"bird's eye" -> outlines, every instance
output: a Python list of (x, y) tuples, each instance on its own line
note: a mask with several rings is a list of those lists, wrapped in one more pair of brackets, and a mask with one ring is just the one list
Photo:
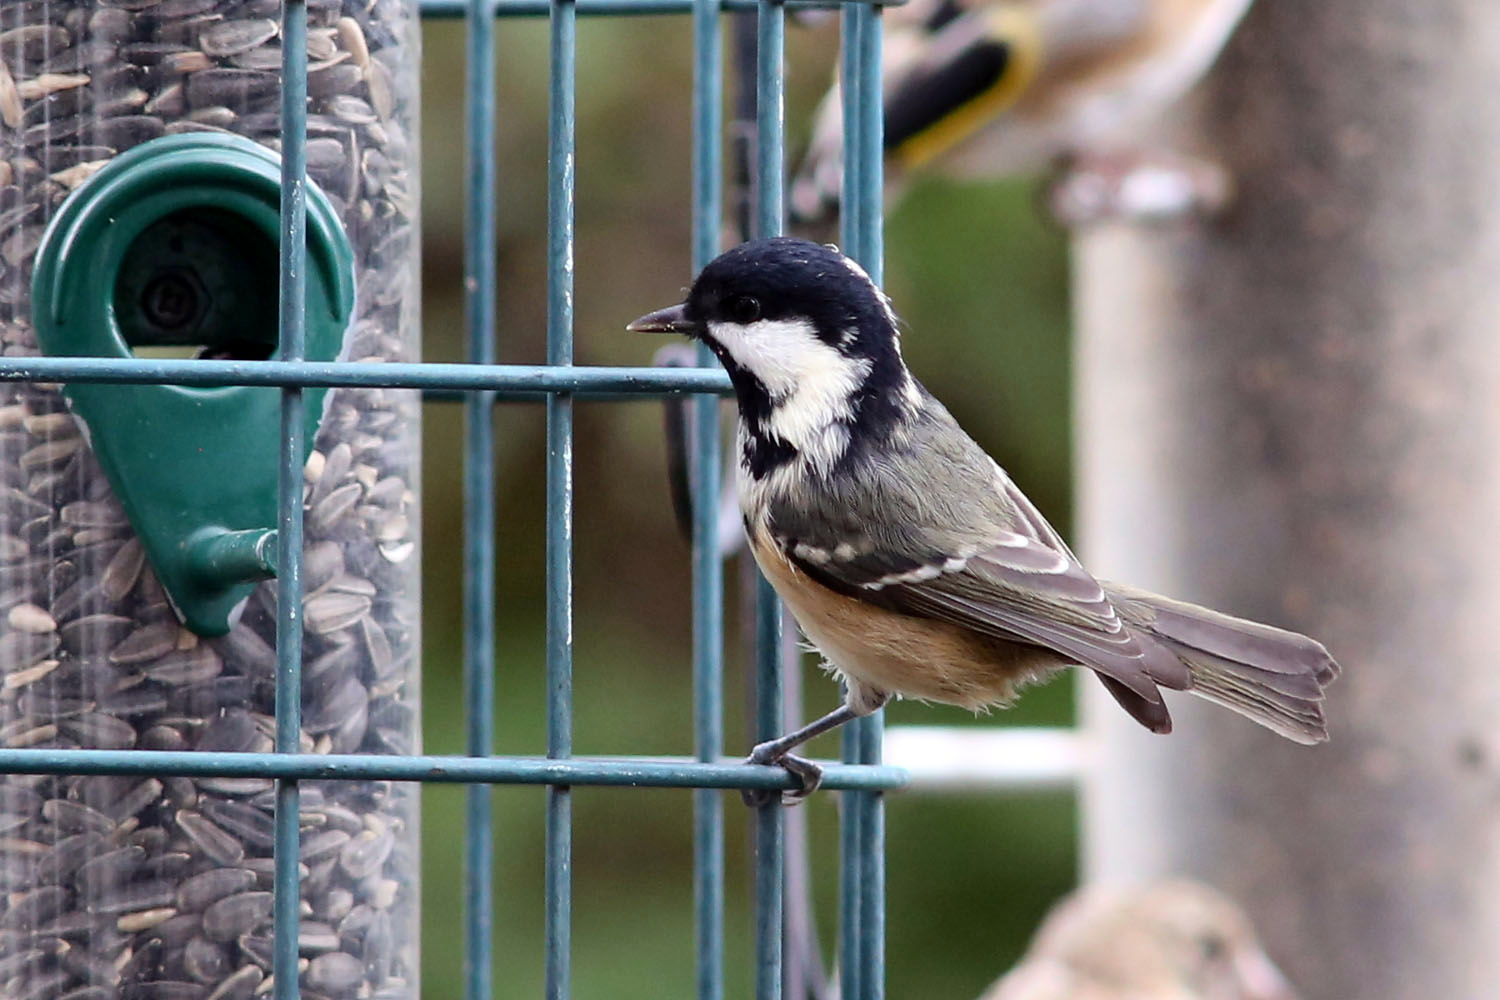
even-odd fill
[(746, 295), (740, 295), (729, 298), (725, 303), (725, 310), (730, 319), (738, 325), (747, 325), (756, 321), (761, 317), (761, 304), (755, 297)]
[(1198, 940), (1198, 944), (1204, 959), (1210, 962), (1217, 962), (1223, 960), (1229, 952), (1229, 944), (1223, 937), (1212, 933), (1201, 936)]

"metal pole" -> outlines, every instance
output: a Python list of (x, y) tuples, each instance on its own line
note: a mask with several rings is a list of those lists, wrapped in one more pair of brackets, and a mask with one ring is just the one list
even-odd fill
[[(495, 750), (496, 558), (495, 393), (482, 391), (465, 398), (464, 498), (463, 653), (466, 750), (471, 756), (487, 757)], [(491, 0), (469, 0), (466, 28), (465, 166), (466, 177), (465, 276), (464, 287), (469, 362), (490, 365), (496, 362), (496, 280), (497, 267), (495, 134), (496, 130), (494, 25)], [(494, 825), (492, 788), (477, 784), (466, 787), (466, 824), (464, 846), (464, 1000), (494, 1000)]]
[[(576, 125), (576, 8), (572, 0), (552, 0), (550, 17), (547, 364), (570, 367), (574, 361), (574, 292)], [(547, 594), (547, 757), (556, 760), (573, 756), (573, 602), (574, 440), (573, 399), (564, 393), (547, 397), (547, 506), (546, 529)], [(573, 830), (572, 789), (555, 785), (546, 791), (545, 943), (545, 995), (548, 1000), (568, 1000), (572, 991), (571, 965)]]
[[(275, 750), (285, 755), (299, 751), (302, 728), (302, 559), (304, 523), (301, 499), (305, 453), (304, 399), (301, 388), (288, 386), (281, 389), (281, 445), (279, 457), (275, 709)], [(302, 362), (306, 353), (306, 158), (307, 10), (305, 0), (283, 0), (281, 34), (287, 45), (283, 54), (282, 135), (282, 193), (280, 211), (279, 355), (290, 363)], [(274, 931), (272, 976), (275, 1000), (298, 1000), (301, 994), (298, 972), (301, 883), (298, 859), (300, 848), (300, 785), (296, 780), (280, 779), (275, 786), (273, 903)]]
[[(699, 498), (692, 515), (694, 747), (697, 760), (710, 763), (723, 752), (724, 571), (719, 544), (719, 509), (721, 448), (719, 398), (706, 394), (692, 399), (692, 495)], [(719, 0), (695, 0), (693, 8), (694, 52), (693, 116), (692, 271), (694, 275), (718, 253), (723, 217), (723, 69), (721, 11)], [(700, 788), (694, 792), (694, 896), (697, 997), (701, 1000), (722, 1000), (724, 993), (724, 903), (725, 883), (724, 796), (719, 792)], [(695, 357), (699, 366), (715, 365), (712, 352), (700, 343)]]
[(1246, 902), (1270, 949), (1307, 1000), (1493, 997), (1500, 969), (1500, 673), (1492, 655), (1500, 590), (1493, 542), (1500, 501), (1500, 203), (1500, 8), (1490, 0), (1331, 0), (1316, 4), (1256, 4), (1189, 115), (1188, 139), (1222, 157), (1238, 180), (1239, 202), (1224, 221), (1165, 230), (1099, 230), (1076, 244), (1082, 530), (1089, 563), (1095, 572), (1315, 634), (1346, 666), (1331, 695), (1332, 744), (1297, 748), (1211, 707), (1172, 703), (1179, 730), (1169, 738), (1148, 737), (1088, 685), (1087, 714), (1100, 754), (1086, 787), (1086, 869), (1090, 877), (1127, 878), (1182, 871), (1215, 882)]

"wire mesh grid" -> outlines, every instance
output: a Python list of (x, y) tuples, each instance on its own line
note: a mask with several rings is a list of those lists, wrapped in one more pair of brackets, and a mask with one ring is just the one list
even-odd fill
[[(713, 505), (697, 504), (692, 551), (695, 760), (575, 758), (572, 754), (572, 408), (574, 399), (696, 394), (694, 420), (715, 428), (728, 380), (704, 352), (698, 369), (573, 367), (572, 310), (575, 29), (577, 15), (690, 14), (694, 22), (693, 265), (700, 268), (717, 252), (721, 220), (722, 65), (720, 14), (731, 9), (757, 14), (757, 223), (763, 236), (782, 232), (784, 0), (420, 0), (423, 17), (466, 17), (468, 43), (466, 295), (470, 353), (468, 364), (305, 362), (307, 0), (284, 0), (279, 338), (281, 361), (0, 357), (0, 381), (279, 387), (281, 394), (274, 753), (232, 753), (131, 750), (0, 749), (0, 773), (275, 778), (274, 997), (298, 998), (300, 780), (382, 780), (467, 783), (465, 996), (489, 1000), (491, 984), (492, 785), (546, 785), (545, 994), (556, 999), (570, 995), (571, 788), (586, 785), (693, 788), (697, 996), (724, 996), (724, 821), (722, 789), (788, 789), (793, 781), (779, 768), (747, 766), (722, 756), (723, 581)], [(462, 398), (466, 407), (464, 660), (468, 756), (299, 753), (301, 725), (304, 389), (327, 386), (419, 389), (440, 399)], [(493, 404), (515, 398), (543, 401), (547, 415), (547, 757), (493, 756), (494, 595)], [(496, 16), (545, 16), (551, 23), (547, 352), (544, 365), (495, 365), (494, 24)], [(842, 764), (828, 768), (824, 787), (842, 793), (839, 953), (842, 997), (875, 999), (883, 996), (884, 896), (882, 791), (902, 784), (904, 772), (880, 764), (881, 724), (877, 715), (847, 729)], [(881, 280), (880, 9), (857, 0), (841, 7), (841, 39), (845, 133), (844, 248)], [(783, 812), (776, 803), (758, 808), (755, 820), (755, 989), (761, 999), (781, 995)], [(767, 739), (780, 728), (782, 611), (764, 583), (758, 592), (757, 733)], [(718, 434), (696, 433), (695, 493), (716, 496), (720, 461)]]

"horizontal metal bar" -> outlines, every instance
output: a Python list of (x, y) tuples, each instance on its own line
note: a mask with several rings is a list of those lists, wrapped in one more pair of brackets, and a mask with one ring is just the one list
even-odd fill
[[(690, 395), (705, 391), (712, 395), (727, 395), (729, 391), (716, 386), (708, 390), (686, 389), (659, 389), (648, 392), (623, 392), (608, 390), (592, 390), (569, 393), (575, 401), (600, 402), (644, 402), (659, 397)], [(543, 403), (551, 393), (544, 390), (527, 391), (521, 390), (486, 393), (492, 404), (521, 405), (531, 405)], [(431, 403), (462, 403), (476, 392), (471, 390), (459, 390), (424, 388), (420, 390), (423, 401)]]
[(928, 792), (1048, 790), (1070, 790), (1077, 787), (1092, 747), (1080, 731), (1058, 727), (1014, 727), (998, 728), (919, 726), (899, 726), (885, 730), (883, 761), (910, 774), (908, 790)]
[[(306, 780), (385, 780), (439, 783), (468, 783), (742, 789), (791, 789), (798, 785), (782, 768), (747, 764), (730, 757), (709, 764), (682, 757), (579, 757), (564, 760), (522, 756), (471, 757), (440, 755), (222, 753), (178, 751), (23, 748), (0, 750), (0, 773), (84, 775), (179, 775), (192, 777), (279, 778)], [(905, 772), (895, 767), (842, 765), (828, 761), (823, 786), (831, 790), (885, 790), (903, 787), (908, 780)]]
[[(645, 402), (660, 397), (705, 394), (712, 395), (727, 395), (732, 390), (718, 386), (707, 389), (687, 389), (661, 388), (648, 391), (627, 392), (608, 390), (588, 390), (569, 393), (575, 401), (598, 402)], [(545, 402), (551, 392), (544, 390), (511, 390), (486, 393), (493, 405), (533, 405)], [(425, 388), (420, 390), (423, 401), (433, 403), (461, 403), (474, 393), (470, 390), (456, 390)], [(738, 513), (734, 524), (738, 524)]]
[(543, 394), (551, 392), (588, 393), (606, 392), (622, 395), (655, 396), (709, 392), (726, 396), (731, 390), (727, 375), (720, 369), (594, 366), (560, 367), (541, 365), (487, 365), (444, 363), (378, 363), (251, 361), (45, 357), (0, 358), (0, 383), (20, 381), (88, 383), (155, 384), (204, 387), (232, 386), (371, 387), (464, 390), (509, 390)]
[[(577, 0), (577, 14), (581, 16), (634, 16), (691, 13), (694, 0)], [(496, 17), (548, 16), (550, 8), (548, 0), (498, 0), (493, 4)], [(420, 0), (420, 14), (423, 18), (440, 19), (458, 19), (464, 17), (469, 5), (468, 0)], [(879, 3), (883, 6), (901, 6), (906, 0), (787, 0), (785, 7), (796, 9), (836, 9), (846, 4)], [(757, 9), (756, 0), (722, 0), (720, 6), (723, 11), (749, 11)]]

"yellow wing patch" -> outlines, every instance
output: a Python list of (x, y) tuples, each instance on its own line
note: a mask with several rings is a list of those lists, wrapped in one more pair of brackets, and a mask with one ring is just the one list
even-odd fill
[(902, 168), (913, 169), (923, 166), (983, 128), (989, 121), (1015, 104), (1035, 79), (1042, 64), (1042, 37), (1035, 12), (1008, 5), (990, 11), (987, 15), (987, 37), (1006, 44), (1009, 58), (1000, 76), (990, 87), (953, 108), (930, 125), (907, 138), (889, 152)]

